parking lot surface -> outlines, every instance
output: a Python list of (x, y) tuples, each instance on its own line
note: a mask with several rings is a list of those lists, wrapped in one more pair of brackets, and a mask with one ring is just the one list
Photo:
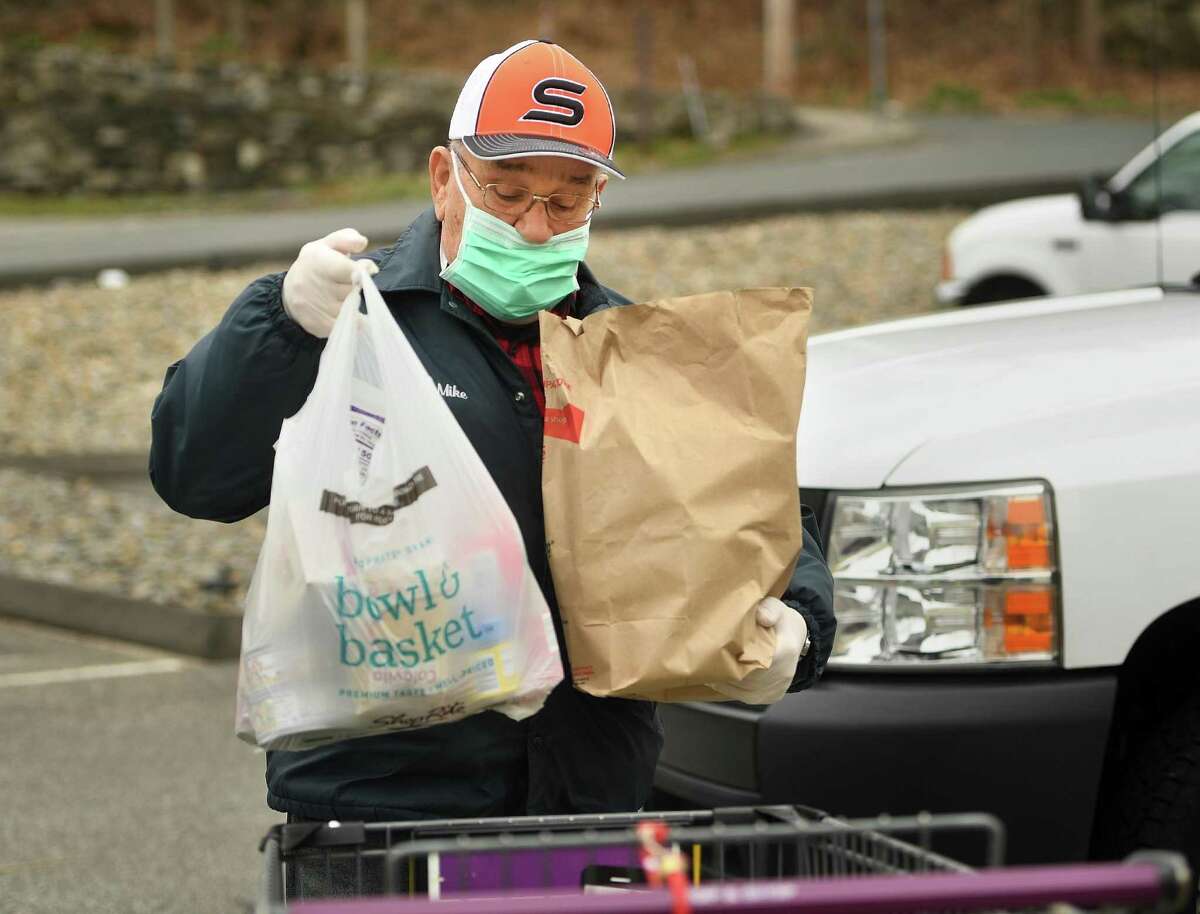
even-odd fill
[(258, 876), (258, 839), (281, 816), (265, 808), (262, 754), (232, 736), (237, 664), (201, 662), (124, 644), (0, 620), (0, 717), (4, 722), (4, 737), (0, 742), (0, 796), (5, 797), (5, 813), (0, 819), (0, 913), (33, 914), (68, 912), (222, 912), (251, 910)]

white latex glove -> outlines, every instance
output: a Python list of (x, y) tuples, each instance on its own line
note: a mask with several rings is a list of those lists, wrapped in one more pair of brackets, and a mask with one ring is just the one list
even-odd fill
[[(343, 302), (352, 290), (356, 262), (347, 255), (362, 252), (367, 246), (367, 239), (353, 228), (345, 228), (304, 245), (285, 276), (282, 289), (283, 306), (288, 315), (313, 336), (327, 338), (330, 334)], [(365, 261), (371, 276), (378, 273), (378, 268), (373, 262)]]
[(756, 621), (762, 628), (774, 628), (776, 636), (775, 650), (770, 667), (748, 673), (739, 683), (714, 683), (711, 688), (729, 698), (749, 704), (761, 705), (775, 702), (784, 695), (793, 680), (807, 632), (806, 623), (802, 615), (776, 598), (766, 597), (756, 605)]

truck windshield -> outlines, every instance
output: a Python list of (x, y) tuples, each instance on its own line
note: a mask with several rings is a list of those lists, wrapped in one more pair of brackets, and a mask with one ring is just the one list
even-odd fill
[(1126, 191), (1129, 203), (1130, 214), (1136, 218), (1153, 218), (1158, 215), (1184, 210), (1200, 212), (1200, 129), (1164, 151), (1160, 158), (1150, 166), (1130, 184)]

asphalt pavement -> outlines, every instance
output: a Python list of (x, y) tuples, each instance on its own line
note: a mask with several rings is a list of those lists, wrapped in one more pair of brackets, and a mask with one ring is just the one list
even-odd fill
[(0, 621), (0, 720), (5, 721), (0, 746), (0, 794), (5, 800), (0, 822), (0, 911), (4, 914), (100, 914), (232, 912), (252, 910), (259, 877), (258, 839), (282, 816), (265, 808), (264, 755), (233, 737), (236, 663), (212, 663), (21, 623)]
[[(816, 118), (814, 129), (771, 154), (676, 171), (645, 174), (609, 184), (595, 229), (650, 224), (692, 224), (794, 212), (863, 208), (976, 205), (1028, 194), (1069, 190), (1088, 173), (1111, 172), (1153, 139), (1153, 125), (1147, 120), (1084, 118), (1052, 119), (973, 117), (918, 118), (899, 123), (854, 116)], [(51, 218), (0, 219), (0, 285), (39, 282), (56, 277), (93, 275), (107, 266), (142, 272), (178, 266), (220, 266), (291, 257), (303, 243), (344, 226), (354, 226), (380, 245), (388, 243), (428, 204), (411, 200), (352, 207), (236, 214), (186, 214), (74, 220)]]

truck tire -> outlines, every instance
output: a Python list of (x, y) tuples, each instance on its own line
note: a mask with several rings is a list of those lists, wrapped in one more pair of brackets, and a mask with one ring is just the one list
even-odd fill
[(1019, 276), (1001, 275), (987, 278), (975, 284), (965, 295), (960, 303), (963, 306), (979, 305), (1042, 296), (1048, 293), (1037, 283)]
[(1129, 750), (1117, 776), (1109, 782), (1113, 788), (1109, 797), (1102, 796), (1095, 830), (1094, 857), (1120, 859), (1138, 849), (1170, 849), (1186, 854), (1193, 875), (1192, 902), (1186, 910), (1196, 910), (1195, 876), (1200, 869), (1200, 696), (1199, 692), (1191, 695), (1171, 712), (1130, 737)]

